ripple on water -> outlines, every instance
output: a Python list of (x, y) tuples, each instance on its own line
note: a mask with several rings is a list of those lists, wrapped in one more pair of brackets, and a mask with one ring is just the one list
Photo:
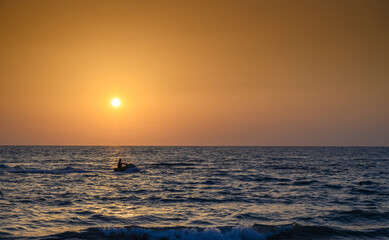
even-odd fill
[[(386, 162), (381, 159), (389, 159), (389, 148), (343, 148), (225, 147), (43, 147), (14, 147), (0, 146), (0, 220), (0, 238), (6, 238), (7, 232), (16, 238), (43, 235), (61, 231), (64, 237), (105, 239), (106, 235), (97, 229), (102, 226), (134, 226), (123, 228), (123, 237), (138, 231), (150, 237), (170, 231), (181, 236), (198, 237), (222, 236), (221, 239), (242, 234), (250, 239), (259, 239), (244, 233), (254, 231), (265, 238), (271, 236), (265, 234), (279, 231), (276, 239), (384, 238), (389, 235), (387, 230), (388, 220), (388, 195)], [(128, 156), (136, 166), (147, 171), (117, 174), (111, 170), (118, 158)], [(285, 224), (289, 224), (287, 231), (282, 230)], [(174, 227), (166, 231), (162, 226)], [(121, 237), (112, 233), (110, 238)], [(242, 225), (247, 228), (235, 229)], [(192, 233), (188, 228), (197, 230)]]

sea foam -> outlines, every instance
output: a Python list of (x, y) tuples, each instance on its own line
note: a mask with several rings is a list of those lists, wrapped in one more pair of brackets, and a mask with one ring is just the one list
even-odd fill
[(268, 230), (262, 233), (255, 231), (253, 228), (239, 227), (204, 228), (168, 228), (148, 229), (136, 227), (124, 228), (116, 228), (112, 227), (108, 228), (100, 228), (99, 231), (104, 234), (105, 237), (129, 237), (132, 239), (141, 239), (158, 240), (162, 239), (177, 240), (239, 240), (243, 239), (250, 240), (267, 239), (280, 233), (288, 230), (292, 228), (292, 226), (283, 226), (276, 229)]

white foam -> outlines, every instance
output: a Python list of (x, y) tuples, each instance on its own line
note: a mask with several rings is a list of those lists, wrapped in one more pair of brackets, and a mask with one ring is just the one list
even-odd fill
[(264, 233), (260, 233), (251, 228), (247, 228), (239, 227), (232, 228), (226, 231), (222, 231), (217, 228), (196, 229), (192, 228), (172, 229), (155, 229), (157, 230), (138, 228), (112, 228), (103, 228), (99, 229), (106, 237), (123, 236), (127, 236), (134, 235), (142, 239), (146, 234), (147, 239), (154, 240), (165, 238), (171, 240), (238, 240), (244, 239), (249, 240), (266, 239), (277, 234), (279, 233), (271, 231)]
[(136, 167), (132, 167), (134, 168), (130, 168), (124, 171), (124, 172), (128, 173), (141, 172), (141, 169), (140, 169)]

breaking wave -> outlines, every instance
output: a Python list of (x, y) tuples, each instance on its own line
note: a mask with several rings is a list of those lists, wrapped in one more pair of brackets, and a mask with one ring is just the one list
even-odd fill
[(232, 226), (204, 228), (196, 227), (163, 227), (147, 228), (138, 226), (89, 228), (79, 232), (75, 232), (71, 231), (53, 235), (38, 237), (29, 239), (50, 239), (54, 240), (77, 239), (103, 239), (146, 240), (260, 240), (273, 239), (271, 240), (298, 239), (304, 240), (313, 239), (347, 239), (370, 238), (386, 238), (389, 234), (389, 228), (383, 228), (360, 231), (344, 229), (338, 227), (318, 226), (305, 226), (297, 224), (283, 225), (269, 225), (255, 224), (251, 227), (230, 227)]

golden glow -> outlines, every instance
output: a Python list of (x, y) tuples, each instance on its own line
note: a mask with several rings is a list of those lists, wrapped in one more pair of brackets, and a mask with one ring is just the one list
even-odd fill
[(113, 105), (111, 106), (118, 107), (119, 107), (121, 103), (119, 99), (118, 98), (114, 98), (111, 103)]
[[(192, 0), (152, 1), (94, 1), (0, 0), (0, 145), (18, 144), (95, 145), (389, 145), (389, 93), (389, 43), (389, 1), (381, 0), (328, 1), (290, 0), (268, 1), (254, 0), (196, 1)], [(112, 103), (114, 97), (120, 98), (122, 105)]]

